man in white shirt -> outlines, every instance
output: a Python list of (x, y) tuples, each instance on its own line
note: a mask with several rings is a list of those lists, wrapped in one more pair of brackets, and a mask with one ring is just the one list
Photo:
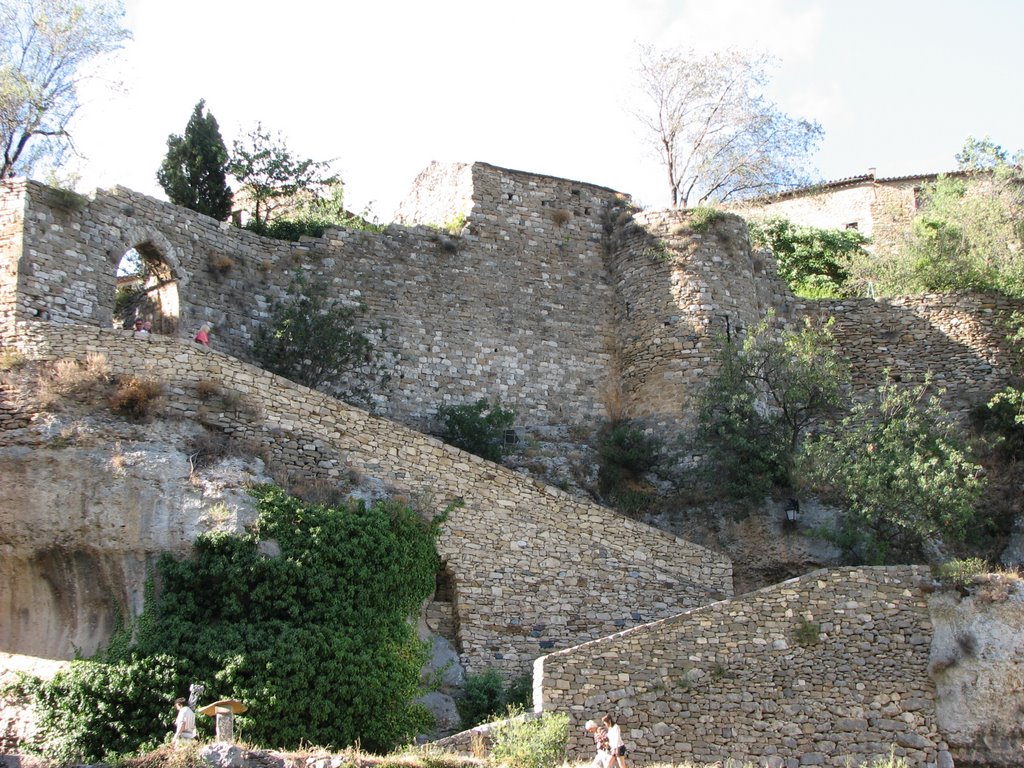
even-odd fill
[(195, 712), (189, 707), (185, 698), (178, 698), (175, 702), (175, 706), (177, 710), (176, 725), (173, 742), (186, 741), (192, 741), (195, 737)]

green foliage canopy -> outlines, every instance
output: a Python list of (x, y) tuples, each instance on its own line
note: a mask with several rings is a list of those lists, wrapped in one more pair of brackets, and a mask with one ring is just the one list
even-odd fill
[(840, 406), (848, 374), (837, 352), (830, 322), (818, 327), (807, 320), (799, 330), (774, 333), (769, 321), (764, 321), (748, 333), (741, 345), (727, 338), (720, 347), (718, 371), (703, 391), (700, 402), (698, 438), (706, 448), (708, 461), (726, 492), (736, 496), (761, 497), (773, 487), (790, 487), (795, 458), (804, 432), (812, 421)]
[(322, 190), (339, 182), (338, 176), (328, 173), (331, 162), (300, 158), (289, 149), (280, 133), (275, 136), (258, 123), (242, 140), (235, 140), (230, 165), (230, 172), (240, 183), (252, 208), (252, 219), (258, 227), (268, 224), (274, 216), (276, 210), (284, 206), (297, 204), (304, 196), (318, 196)]
[(751, 242), (756, 247), (770, 250), (777, 260), (779, 275), (785, 280), (796, 295), (811, 298), (838, 297), (848, 294), (849, 265), (853, 259), (869, 256), (865, 246), (870, 240), (856, 230), (827, 229), (796, 224), (782, 217), (773, 217), (762, 221), (754, 221), (749, 224)]
[(505, 432), (513, 426), (517, 413), (512, 409), (506, 409), (496, 401), (492, 405), (486, 398), (481, 398), (476, 403), (456, 406), (443, 405), (438, 408), (438, 416), (443, 423), (441, 438), (446, 442), (481, 457), (495, 462), (499, 461), (505, 450)]
[(229, 158), (216, 118), (208, 110), (204, 115), (205, 101), (199, 100), (187, 124), (183, 137), (171, 133), (167, 140), (167, 153), (157, 173), (157, 180), (172, 202), (224, 222), (230, 216), (232, 207), (232, 193), (226, 182), (226, 176)]
[[(365, 749), (387, 751), (430, 724), (425, 711), (409, 702), (419, 693), (420, 672), (427, 653), (408, 620), (433, 591), (438, 561), (435, 540), (443, 515), (428, 524), (416, 511), (394, 501), (331, 507), (307, 505), (274, 486), (257, 486), (251, 492), (258, 502), (259, 520), (246, 535), (204, 534), (197, 540), (193, 558), (181, 561), (165, 555), (159, 563), (162, 584), (159, 593), (150, 597), (135, 629), (117, 637), (97, 661), (80, 662), (39, 688), (47, 737), (44, 753), (78, 761), (106, 760), (160, 743), (170, 727), (172, 700), (192, 681), (204, 683), (208, 699), (238, 698), (250, 707), (236, 722), (248, 741), (287, 749), (307, 743), (339, 748), (358, 741)], [(263, 555), (260, 542), (276, 542), (279, 553)]]
[(979, 467), (969, 458), (965, 445), (928, 384), (901, 388), (889, 379), (878, 388), (870, 401), (857, 403), (837, 427), (807, 440), (801, 473), (805, 482), (840, 502), (846, 511), (837, 542), (855, 562), (882, 563), (902, 556), (919, 557), (938, 543), (962, 540), (975, 514), (975, 507), (984, 486)]
[(875, 283), (878, 292), (886, 295), (964, 290), (999, 293), (1016, 298), (1024, 296), (1024, 173), (1019, 166), (1007, 162), (1007, 153), (988, 139), (980, 140), (969, 138), (957, 158), (965, 174), (939, 176), (935, 182), (924, 186), (920, 192), (920, 208), (912, 223), (911, 233), (896, 253), (867, 266), (867, 279)]

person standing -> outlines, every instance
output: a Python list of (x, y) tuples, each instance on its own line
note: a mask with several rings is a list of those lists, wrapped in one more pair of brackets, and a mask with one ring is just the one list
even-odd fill
[(607, 730), (608, 744), (611, 755), (611, 765), (620, 768), (628, 768), (626, 758), (627, 750), (621, 734), (621, 729), (610, 713), (602, 717), (602, 722)]
[(608, 768), (612, 759), (612, 754), (609, 748), (609, 744), (607, 731), (603, 728), (598, 726), (596, 722), (592, 720), (588, 720), (584, 727), (587, 732), (591, 734), (594, 739), (596, 748), (596, 755), (591, 764), (592, 768)]
[(203, 323), (200, 327), (194, 338), (194, 341), (205, 346), (209, 346), (209, 333), (212, 327), (207, 323)]
[(177, 713), (175, 724), (175, 732), (172, 741), (176, 743), (183, 741), (192, 741), (195, 737), (195, 712), (189, 707), (186, 698), (178, 698), (175, 702)]

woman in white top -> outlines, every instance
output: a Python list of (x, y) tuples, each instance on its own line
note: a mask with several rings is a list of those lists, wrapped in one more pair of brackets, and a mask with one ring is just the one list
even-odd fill
[(622, 738), (620, 726), (616, 723), (611, 714), (607, 714), (601, 719), (607, 731), (609, 746), (612, 756), (609, 764), (609, 768), (628, 768), (626, 758), (627, 750), (624, 742)]

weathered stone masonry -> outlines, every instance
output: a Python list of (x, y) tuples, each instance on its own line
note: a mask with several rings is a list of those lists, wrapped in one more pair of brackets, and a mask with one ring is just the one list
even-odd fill
[[(201, 420), (266, 453), (274, 463), (298, 474), (340, 477), (353, 470), (381, 481), (398, 493), (425, 500), (438, 511), (457, 498), (465, 505), (452, 511), (438, 547), (454, 582), (454, 612), (459, 628), (457, 643), (465, 666), (477, 672), (492, 666), (516, 675), (528, 671), (533, 659), (551, 649), (562, 648), (693, 607), (732, 593), (731, 563), (725, 557), (539, 483), (433, 439), (194, 343), (157, 335), (139, 340), (129, 331), (35, 321), (20, 324), (5, 343), (36, 359), (82, 359), (89, 354), (104, 354), (112, 373), (152, 376), (166, 383), (170, 413)], [(199, 381), (211, 381), (245, 400), (242, 408), (226, 409), (205, 405), (195, 393)]]
[(927, 673), (932, 629), (927, 600), (916, 584), (929, 573), (923, 567), (839, 569), (814, 573), (538, 659), (536, 667), (544, 709), (571, 713), (570, 754), (580, 760), (593, 751), (592, 740), (582, 730), (583, 721), (605, 711), (618, 712), (633, 759), (641, 763), (682, 761), (715, 762), (730, 758), (742, 764), (792, 768), (803, 765), (851, 766), (887, 755), (892, 745), (914, 765), (934, 764), (947, 747), (936, 727), (935, 688)]
[(477, 164), (433, 167), (424, 172), (404, 209), (404, 220), (438, 222), (465, 215), (466, 226), (456, 237), (422, 226), (391, 226), (382, 234), (333, 229), (322, 238), (293, 243), (264, 239), (189, 211), (118, 187), (70, 205), (68, 195), (28, 181), (6, 183), (0, 203), (0, 241), (4, 256), (0, 284), (0, 319), (32, 319), (46, 312), (55, 322), (80, 322), (109, 328), (114, 300), (116, 263), (131, 246), (165, 263), (176, 280), (179, 308), (177, 335), (188, 339), (202, 320), (213, 322), (215, 347), (249, 360), (253, 336), (299, 265), (328, 281), (338, 296), (367, 305), (366, 326), (386, 328), (377, 351), (392, 377), (374, 398), (375, 411), (421, 429), (432, 428), (437, 406), (497, 397), (517, 410), (522, 424), (589, 424), (608, 416), (640, 417), (667, 431), (693, 422), (694, 398), (713, 369), (718, 334), (745, 332), (773, 310), (780, 322), (795, 322), (805, 315), (836, 317), (837, 335), (862, 388), (876, 385), (883, 365), (916, 374), (930, 368), (958, 399), (956, 411), (989, 396), (1008, 382), (1004, 316), (1020, 304), (971, 296), (801, 303), (777, 279), (771, 258), (751, 251), (742, 219), (725, 214), (701, 234), (690, 229), (687, 211), (628, 213), (628, 197), (602, 187)]

